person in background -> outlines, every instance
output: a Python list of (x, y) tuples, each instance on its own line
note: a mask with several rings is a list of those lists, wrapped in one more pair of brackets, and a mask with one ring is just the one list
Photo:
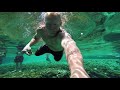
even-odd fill
[(17, 52), (17, 54), (14, 60), (15, 64), (16, 64), (15, 69), (14, 71), (18, 71), (21, 72), (22, 70), (22, 63), (24, 59), (23, 54), (22, 52)]
[(44, 21), (36, 31), (36, 33), (31, 40), (24, 48), (22, 51), (24, 53), (28, 55), (30, 55), (32, 54), (31, 47), (32, 46), (40, 41), (41, 39), (42, 38), (45, 43), (45, 45), (41, 46), (38, 49), (35, 53), (36, 56), (38, 56), (42, 55), (46, 53), (50, 53), (55, 57), (53, 58), (57, 61), (60, 61), (63, 55), (63, 52), (65, 52), (66, 58), (69, 66), (70, 72), (71, 73), (70, 78), (90, 78), (86, 71), (85, 70), (83, 64), (83, 58), (81, 53), (79, 49), (76, 44), (76, 43), (72, 38), (70, 34), (64, 29), (61, 27), (62, 23), (61, 14), (58, 12), (46, 12), (43, 17), (44, 18), (43, 22)]

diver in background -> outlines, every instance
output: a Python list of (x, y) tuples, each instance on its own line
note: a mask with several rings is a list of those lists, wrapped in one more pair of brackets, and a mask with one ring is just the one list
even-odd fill
[(23, 53), (21, 52), (17, 52), (17, 54), (14, 60), (15, 64), (16, 62), (15, 70), (13, 71), (17, 71), (21, 72), (22, 70), (22, 64), (24, 57), (23, 58)]
[(50, 53), (55, 57), (53, 58), (57, 61), (60, 61), (61, 57), (62, 59), (63, 53), (64, 51), (66, 56), (66, 57), (69, 67), (71, 75), (70, 78), (89, 78), (89, 76), (85, 70), (83, 66), (83, 58), (81, 53), (79, 49), (76, 44), (76, 43), (72, 38), (70, 34), (66, 32), (62, 27), (61, 29), (62, 22), (60, 13), (56, 12), (46, 12), (43, 17), (44, 19), (42, 26), (41, 24), (40, 26), (36, 31), (36, 33), (31, 40), (24, 48), (22, 51), (24, 53), (28, 55), (30, 55), (32, 54), (31, 47), (32, 46), (41, 40), (41, 37), (46, 44), (40, 47), (35, 53), (36, 56), (38, 56), (42, 55), (46, 53)]
[(19, 42), (17, 46), (16, 45), (17, 51), (17, 53), (15, 54), (17, 54), (14, 59), (14, 61), (16, 65), (15, 66), (15, 70), (13, 72), (17, 71), (21, 72), (22, 70), (22, 64), (24, 59), (23, 52), (20, 51), (25, 47), (23, 46), (25, 46), (23, 42)]

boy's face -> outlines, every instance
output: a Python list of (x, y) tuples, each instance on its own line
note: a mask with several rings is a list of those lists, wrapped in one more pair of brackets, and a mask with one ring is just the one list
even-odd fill
[(52, 35), (56, 34), (57, 30), (58, 32), (61, 25), (61, 19), (56, 17), (51, 17), (53, 18), (46, 18), (45, 21), (46, 27), (48, 31), (48, 33)]

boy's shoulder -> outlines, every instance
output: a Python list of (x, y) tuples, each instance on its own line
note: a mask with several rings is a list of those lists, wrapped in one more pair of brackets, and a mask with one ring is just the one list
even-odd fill
[(71, 35), (63, 28), (61, 28), (61, 31), (63, 31), (59, 33), (61, 38), (63, 39), (64, 38), (70, 36), (71, 38)]
[(63, 28), (61, 28), (62, 34), (65, 36), (72, 36)]

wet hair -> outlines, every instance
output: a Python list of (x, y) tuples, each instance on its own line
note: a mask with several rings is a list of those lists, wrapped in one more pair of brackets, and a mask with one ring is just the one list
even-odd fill
[(44, 17), (44, 21), (47, 19), (53, 19), (51, 18), (59, 19), (61, 22), (61, 17), (60, 13), (56, 12), (46, 12)]
[(65, 22), (69, 21), (67, 19), (67, 13), (63, 12), (42, 12), (40, 18), (41, 16), (41, 20), (40, 24), (43, 24), (45, 21), (46, 17), (49, 17), (47, 16), (52, 17), (58, 17), (56, 18), (61, 19), (62, 25), (60, 26), (64, 26)]
[(60, 13), (58, 12), (46, 12), (45, 16), (53, 17), (57, 16), (58, 17), (59, 16), (60, 18)]

